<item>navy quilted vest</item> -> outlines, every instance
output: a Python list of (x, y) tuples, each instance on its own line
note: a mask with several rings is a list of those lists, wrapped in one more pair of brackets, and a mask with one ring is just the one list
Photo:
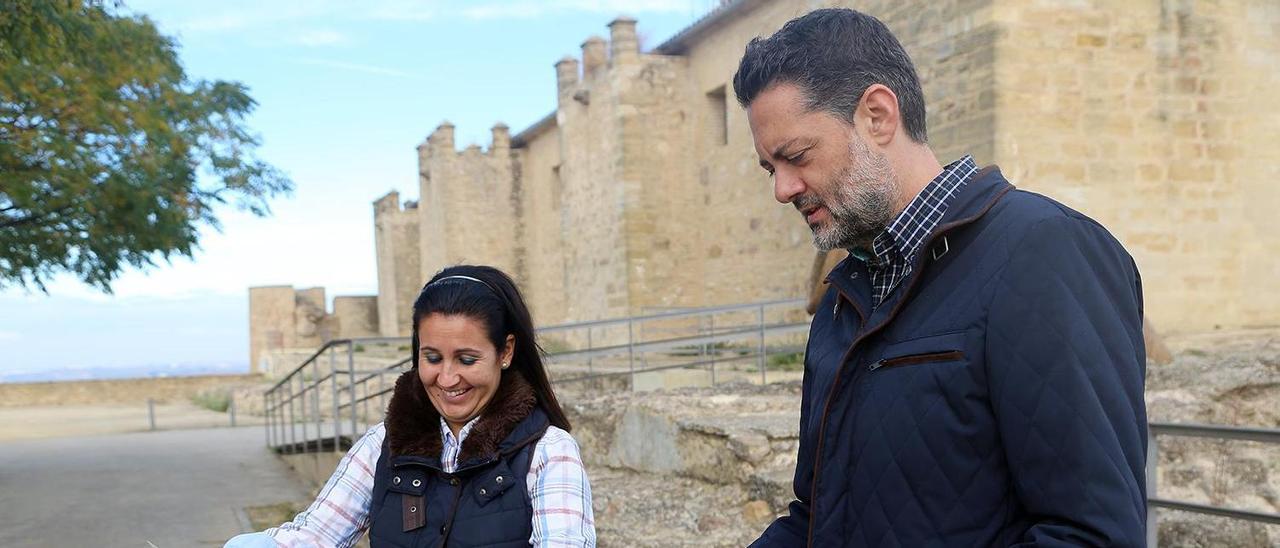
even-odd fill
[[(532, 533), (532, 508), (526, 481), (536, 444), (549, 426), (549, 420), (541, 408), (517, 406), (513, 411), (524, 416), (518, 420), (488, 420), (490, 414), (512, 416), (512, 390), (500, 389), (486, 414), (463, 442), (457, 470), (451, 474), (443, 472), (440, 463), (438, 415), (417, 406), (425, 397), (411, 405), (403, 405), (412, 392), (422, 390), (416, 372), (411, 371), (397, 383), (397, 392), (388, 411), (388, 435), (377, 463), (370, 512), (369, 538), (372, 548), (474, 547), (527, 547)], [(404, 443), (405, 415), (414, 410), (411, 424), (415, 435), (424, 437), (425, 449)], [(487, 436), (494, 446), (484, 447)], [(495, 429), (506, 434), (498, 439)], [(434, 421), (434, 432), (427, 428)]]

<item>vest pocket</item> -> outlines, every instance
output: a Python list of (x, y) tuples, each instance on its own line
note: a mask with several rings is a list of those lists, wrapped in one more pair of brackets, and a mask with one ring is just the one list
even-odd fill
[(964, 355), (962, 351), (949, 351), (945, 352), (941, 352), (903, 356), (892, 358), (886, 358), (872, 364), (869, 369), (873, 371), (882, 367), (888, 367), (950, 361), (963, 359)]
[(482, 507), (492, 500), (500, 496), (515, 483), (513, 474), (506, 462), (503, 461), (492, 469), (476, 477), (471, 484), (470, 488), (473, 492), (478, 503)]

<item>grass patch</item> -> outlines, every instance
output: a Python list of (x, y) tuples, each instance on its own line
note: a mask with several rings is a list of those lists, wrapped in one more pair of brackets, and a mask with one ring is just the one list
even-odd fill
[(354, 346), (354, 352), (363, 352), (365, 351), (365, 347), (361, 344), (358, 344)]
[(556, 354), (574, 350), (565, 340), (554, 337), (542, 337), (539, 342), (539, 346), (548, 354)]
[(226, 412), (230, 405), (231, 395), (227, 392), (201, 392), (192, 397), (192, 402), (197, 406), (217, 412)]
[(271, 527), (274, 527), (291, 520), (300, 512), (306, 508), (305, 504), (293, 502), (284, 502), (275, 504), (245, 507), (244, 509), (254, 531), (261, 531)]
[(767, 361), (767, 369), (775, 371), (803, 371), (804, 365), (804, 356), (803, 352), (790, 352), (786, 353), (769, 355)]

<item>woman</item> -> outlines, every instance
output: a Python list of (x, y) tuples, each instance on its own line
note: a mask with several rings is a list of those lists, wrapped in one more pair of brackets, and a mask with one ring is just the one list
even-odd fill
[(270, 546), (352, 546), (367, 528), (372, 546), (595, 546), (590, 488), (570, 426), (553, 393), (536, 344), (530, 314), (512, 279), (492, 267), (455, 265), (437, 274), (423, 289), (413, 306), (412, 368), (397, 380), (384, 423), (372, 427), (348, 452), (313, 504), (290, 522), (264, 532), (238, 536), (226, 543), (227, 548)]

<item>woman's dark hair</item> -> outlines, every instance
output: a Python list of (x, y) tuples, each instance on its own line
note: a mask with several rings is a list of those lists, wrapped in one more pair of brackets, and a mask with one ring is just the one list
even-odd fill
[(744, 108), (749, 107), (758, 95), (774, 83), (785, 82), (797, 85), (806, 95), (808, 111), (823, 110), (851, 124), (862, 94), (873, 84), (883, 84), (896, 94), (905, 131), (912, 140), (922, 144), (927, 141), (925, 103), (918, 75), (910, 58), (901, 44), (881, 21), (872, 16), (849, 9), (838, 8), (816, 10), (788, 22), (769, 38), (754, 38), (748, 43), (733, 81), (736, 98)]
[[(420, 321), (431, 314), (462, 315), (481, 322), (486, 328), (489, 339), (500, 353), (505, 347), (507, 335), (514, 335), (515, 352), (509, 370), (519, 372), (533, 388), (540, 406), (547, 415), (551, 424), (566, 431), (570, 431), (570, 425), (552, 390), (542, 358), (542, 349), (537, 345), (531, 316), (525, 303), (513, 280), (500, 270), (489, 266), (459, 265), (446, 268), (438, 273), (426, 284), (413, 305), (412, 324), (412, 363), (415, 370), (419, 367), (420, 358), (418, 328)], [(502, 382), (508, 382), (505, 374)]]

